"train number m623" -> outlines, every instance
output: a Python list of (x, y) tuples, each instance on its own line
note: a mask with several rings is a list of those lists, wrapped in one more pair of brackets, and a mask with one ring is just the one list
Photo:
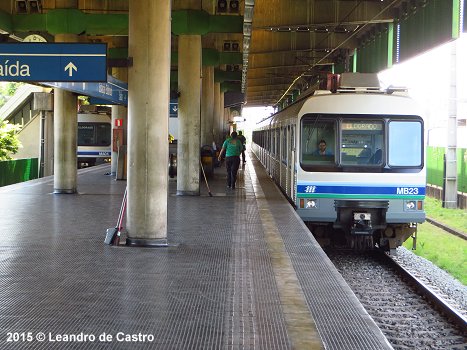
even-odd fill
[(397, 194), (400, 195), (418, 195), (419, 193), (419, 189), (416, 187), (398, 187), (397, 190)]

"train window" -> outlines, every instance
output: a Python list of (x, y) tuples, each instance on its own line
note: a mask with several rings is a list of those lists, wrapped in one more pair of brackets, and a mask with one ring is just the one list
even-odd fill
[(383, 150), (383, 121), (367, 120), (353, 120), (344, 120), (341, 124), (341, 148), (340, 152), (341, 162), (342, 165), (381, 165), (383, 160), (382, 158)]
[(272, 129), (270, 134), (271, 152), (272, 156), (275, 157), (275, 129)]
[(291, 148), (294, 152), (295, 148), (295, 125), (292, 125), (291, 128)]
[(414, 167), (418, 167), (422, 166), (422, 126), (421, 122), (415, 121), (391, 121), (389, 124), (389, 165), (395, 167), (401, 166)]
[(287, 129), (288, 128), (284, 127), (282, 129), (282, 134), (281, 141), (282, 139), (281, 146), (281, 158), (282, 162), (286, 164), (287, 162)]
[(83, 122), (79, 122), (78, 125), (78, 146), (109, 146), (111, 142), (111, 123), (101, 123)]
[(335, 163), (334, 153), (335, 145), (335, 122), (332, 120), (326, 120), (315, 117), (306, 117), (302, 119), (301, 140), (301, 145), (300, 143), (301, 151), (300, 160), (303, 165), (318, 165), (320, 164), (327, 165)]
[(273, 129), (272, 134), (273, 139), (272, 137), (273, 146), (272, 144), (273, 149), (272, 153), (275, 158), (277, 158), (279, 154), (278, 155), (279, 147), (279, 138), (280, 134), (279, 133), (279, 129), (275, 128), (277, 129)]

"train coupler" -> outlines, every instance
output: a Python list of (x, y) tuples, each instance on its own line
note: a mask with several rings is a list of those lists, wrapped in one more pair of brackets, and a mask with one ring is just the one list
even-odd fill
[(371, 220), (371, 215), (370, 213), (358, 212), (354, 212), (353, 215), (353, 222), (350, 231), (351, 235), (371, 235), (373, 234), (373, 230)]

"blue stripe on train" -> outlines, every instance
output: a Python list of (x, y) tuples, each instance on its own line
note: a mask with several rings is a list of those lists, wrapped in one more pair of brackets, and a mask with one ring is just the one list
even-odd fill
[(80, 151), (76, 154), (78, 154), (78, 156), (104, 156), (109, 157), (111, 156), (111, 152), (101, 151)]
[(375, 187), (367, 186), (341, 186), (319, 185), (314, 185), (310, 184), (304, 185), (297, 185), (297, 194), (346, 194), (369, 195), (425, 195), (425, 186), (373, 186)]

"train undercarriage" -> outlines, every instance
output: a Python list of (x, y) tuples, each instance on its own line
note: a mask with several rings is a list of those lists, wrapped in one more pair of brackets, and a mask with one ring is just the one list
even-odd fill
[(414, 240), (414, 246), (416, 243), (417, 223), (386, 223), (386, 214), (388, 207), (388, 201), (358, 201), (336, 200), (335, 207), (337, 214), (337, 218), (335, 222), (331, 223), (323, 223), (306, 221), (305, 223), (319, 243), (323, 246), (329, 246), (347, 248), (358, 250), (382, 249), (389, 252), (394, 252), (396, 248), (400, 246), (411, 236)]

